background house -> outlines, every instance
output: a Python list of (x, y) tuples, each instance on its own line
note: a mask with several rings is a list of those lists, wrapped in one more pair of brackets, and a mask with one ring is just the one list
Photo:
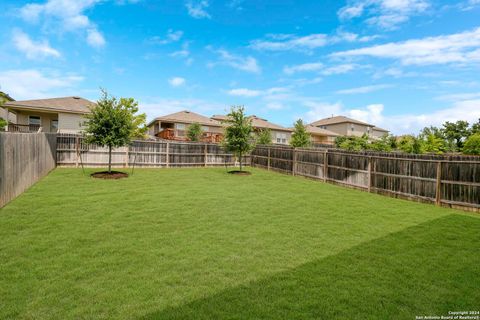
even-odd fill
[(15, 115), (7, 110), (6, 108), (2, 107), (1, 107), (4, 103), (12, 101), (14, 101), (14, 99), (7, 94), (1, 91), (0, 92), (0, 118), (5, 120), (8, 122), (15, 121), (16, 119)]
[(10, 101), (4, 104), (4, 109), (13, 115), (9, 120), (6, 130), (17, 132), (53, 132), (76, 133), (82, 130), (82, 124), (85, 120), (84, 115), (90, 112), (89, 107), (93, 102), (80, 97), (62, 97), (64, 98), (41, 99), (36, 100)]
[(389, 132), (389, 131), (361, 121), (353, 119), (343, 116), (333, 116), (328, 118), (327, 118), (316, 121), (310, 124), (310, 126), (316, 127), (330, 131), (342, 136), (362, 136), (363, 134), (367, 134), (372, 138), (376, 139), (380, 138)]
[(332, 131), (310, 125), (306, 125), (306, 130), (311, 136), (311, 142), (314, 144), (324, 144), (333, 145), (335, 142), (335, 138), (341, 135)]
[(156, 118), (147, 124), (149, 135), (158, 137), (164, 139), (186, 141), (187, 139), (186, 133), (188, 126), (194, 123), (198, 123), (202, 125), (203, 135), (203, 141), (208, 142), (220, 142), (223, 136), (223, 129), (222, 124), (218, 121), (201, 115), (190, 111), (185, 110), (183, 111)]
[[(266, 120), (258, 117), (254, 115), (247, 117), (252, 120), (252, 124), (254, 131), (258, 131), (266, 129), (270, 129), (272, 137), (272, 143), (279, 144), (288, 144), (290, 140), (291, 136), (292, 130), (273, 123)], [(214, 115), (210, 118), (220, 122), (224, 122), (229, 118), (225, 115)]]

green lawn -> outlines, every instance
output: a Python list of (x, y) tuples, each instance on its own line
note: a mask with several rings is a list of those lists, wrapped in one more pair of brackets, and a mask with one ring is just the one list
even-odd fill
[(221, 169), (166, 169), (138, 170), (128, 179), (108, 181), (94, 179), (75, 169), (57, 169), (0, 211), (0, 318), (43, 319), (305, 319), (415, 319), (415, 315), (446, 315), (449, 311), (480, 310), (480, 216), (443, 208), (385, 197), (305, 179), (252, 169), (252, 176), (231, 176)]

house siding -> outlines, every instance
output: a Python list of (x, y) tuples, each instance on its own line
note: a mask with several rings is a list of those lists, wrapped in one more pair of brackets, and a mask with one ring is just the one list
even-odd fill
[(51, 127), (52, 120), (58, 120), (57, 114), (51, 113), (45, 113), (32, 111), (32, 112), (23, 111), (18, 113), (17, 114), (17, 124), (26, 125), (30, 124), (29, 123), (29, 116), (36, 116), (40, 117), (42, 130), (44, 132), (52, 132)]
[(58, 128), (59, 132), (66, 133), (76, 133), (82, 130), (83, 130), (83, 128), (82, 123), (86, 120), (83, 115), (79, 114), (62, 113), (58, 113)]

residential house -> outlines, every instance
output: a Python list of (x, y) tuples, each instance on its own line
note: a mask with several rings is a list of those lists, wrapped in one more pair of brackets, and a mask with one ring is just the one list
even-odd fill
[(198, 123), (202, 126), (203, 132), (202, 141), (209, 142), (220, 142), (223, 136), (223, 125), (218, 121), (190, 111), (185, 110), (179, 112), (156, 118), (148, 123), (148, 131), (149, 135), (169, 140), (177, 140), (184, 141), (188, 140), (186, 133), (188, 126), (194, 123)]
[[(281, 144), (288, 144), (290, 140), (291, 136), (292, 130), (273, 123), (266, 120), (267, 119), (260, 118), (254, 115), (247, 117), (252, 120), (252, 124), (254, 131), (258, 131), (268, 129), (271, 131), (272, 139), (272, 143)], [(215, 115), (210, 118), (220, 122), (224, 122), (229, 118), (225, 115)]]
[(311, 126), (330, 131), (342, 136), (356, 136), (360, 137), (365, 134), (374, 139), (380, 138), (389, 132), (389, 131), (361, 121), (353, 119), (343, 116), (333, 116), (328, 118), (327, 118), (316, 121), (310, 124)]
[(333, 145), (335, 142), (335, 138), (341, 134), (339, 134), (329, 130), (318, 127), (317, 127), (310, 125), (306, 125), (306, 130), (310, 135), (312, 144), (316, 144)]
[(42, 99), (34, 100), (10, 101), (4, 104), (4, 108), (14, 115), (9, 120), (6, 130), (17, 132), (53, 132), (76, 133), (82, 130), (82, 124), (85, 122), (84, 115), (90, 112), (89, 107), (95, 103), (80, 97), (63, 97), (61, 98)]

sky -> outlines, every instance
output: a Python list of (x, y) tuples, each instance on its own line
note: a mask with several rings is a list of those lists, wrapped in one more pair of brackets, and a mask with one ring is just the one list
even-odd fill
[(0, 6), (0, 88), (17, 100), (73, 96), (80, 96), (95, 101), (103, 88), (116, 97), (134, 97), (149, 119), (183, 110), (190, 110), (208, 116), (227, 113), (232, 105), (243, 105), (248, 114), (253, 114), (284, 126), (291, 126), (295, 120), (301, 118), (307, 123), (334, 115), (345, 115), (385, 128), (396, 134), (416, 133), (423, 127), (461, 119), (473, 122), (480, 118), (480, 0), (437, 1), (431, 0), (282, 0), (271, 1), (251, 0), (59, 0), (25, 1), (1, 0)]

